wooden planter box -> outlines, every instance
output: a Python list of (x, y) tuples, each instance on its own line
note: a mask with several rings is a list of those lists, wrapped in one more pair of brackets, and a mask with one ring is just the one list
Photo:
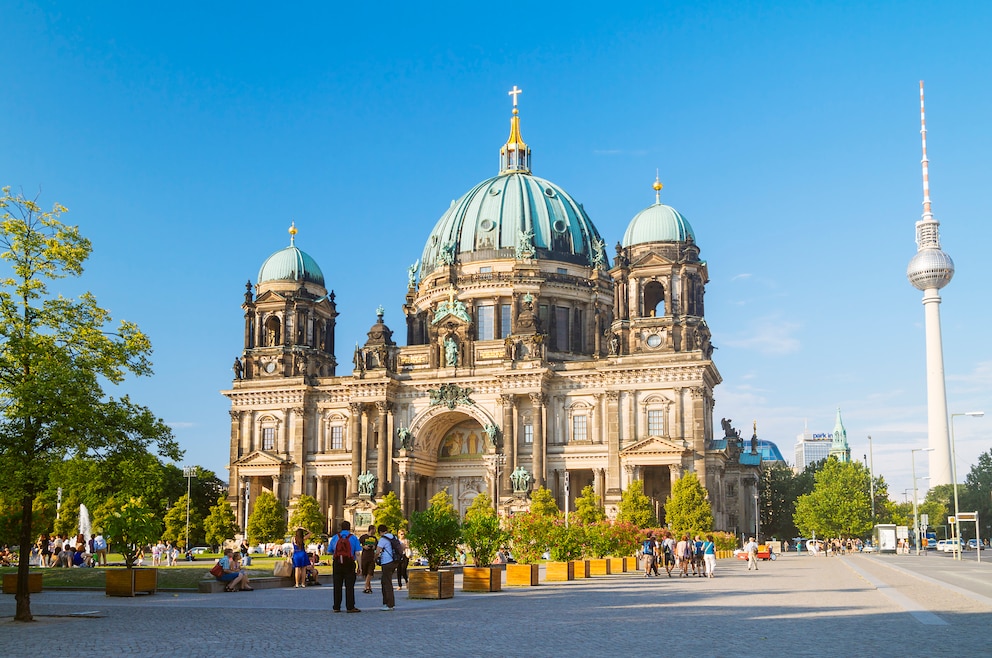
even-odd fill
[(637, 557), (624, 557), (624, 566), (626, 572), (635, 572), (639, 570), (638, 559)]
[[(17, 582), (17, 573), (3, 574), (2, 583), (2, 592), (5, 594), (16, 594)], [(42, 593), (42, 573), (38, 572), (28, 572), (28, 593)]]
[(616, 574), (623, 573), (627, 571), (624, 559), (622, 558), (608, 558), (609, 562), (609, 569), (611, 574)]
[(589, 569), (589, 560), (573, 560), (575, 577), (576, 579), (587, 578), (590, 576)]
[(545, 580), (549, 582), (554, 581), (558, 582), (563, 581), (570, 581), (575, 579), (575, 571), (573, 562), (547, 562), (545, 566)]
[(132, 597), (139, 593), (154, 594), (157, 590), (157, 568), (134, 568), (132, 569), (109, 569), (104, 572), (106, 580), (105, 590), (107, 596), (121, 596)]
[(591, 559), (586, 562), (589, 564), (589, 575), (592, 576), (608, 575), (611, 573), (609, 560), (606, 558), (598, 558), (594, 559)]
[(539, 583), (539, 565), (535, 564), (506, 564), (506, 584), (508, 587), (515, 586), (524, 586), (522, 587), (537, 586)]
[(454, 598), (454, 571), (446, 569), (436, 571), (420, 570), (409, 571), (408, 597), (412, 599), (441, 599)]
[(501, 591), (502, 583), (502, 569), (497, 567), (471, 567), (467, 566), (462, 569), (463, 577), (463, 591), (472, 592), (496, 592)]

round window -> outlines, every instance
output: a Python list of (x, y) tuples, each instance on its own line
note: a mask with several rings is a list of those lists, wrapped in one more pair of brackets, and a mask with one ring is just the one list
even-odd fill
[(558, 233), (563, 233), (566, 231), (567, 225), (564, 220), (558, 219), (553, 224), (553, 229)]
[(551, 198), (555, 197), (555, 193), (553, 189), (549, 188), (545, 188), (544, 192), (547, 197)]
[(661, 337), (657, 334), (652, 334), (647, 337), (646, 341), (649, 347), (654, 348), (660, 346), (662, 341)]
[(491, 195), (495, 196), (499, 194), (500, 192), (501, 191), (497, 188), (490, 188), (488, 193)]
[(487, 232), (493, 230), (495, 227), (495, 222), (490, 219), (485, 219), (480, 222), (480, 227), (483, 231)]

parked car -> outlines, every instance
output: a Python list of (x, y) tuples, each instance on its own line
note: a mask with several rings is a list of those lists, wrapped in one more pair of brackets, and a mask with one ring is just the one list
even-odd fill
[(937, 542), (937, 550), (945, 552), (954, 552), (959, 551), (959, 540), (956, 538), (951, 539), (941, 540)]
[[(973, 538), (968, 540), (967, 544), (967, 548), (973, 550), (977, 550), (979, 546), (978, 540)], [(982, 550), (986, 548), (985, 546), (982, 546)]]
[(191, 548), (191, 553), (195, 555), (204, 554), (210, 552), (210, 548), (203, 546), (199, 546)]
[(875, 553), (876, 549), (872, 544), (868, 543), (862, 547), (861, 552), (864, 553)]

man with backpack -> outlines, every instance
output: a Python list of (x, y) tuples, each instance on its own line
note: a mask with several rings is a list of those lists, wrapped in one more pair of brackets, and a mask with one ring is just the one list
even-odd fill
[(399, 541), (394, 534), (390, 533), (386, 525), (380, 524), (377, 529), (379, 538), (376, 548), (376, 558), (381, 567), (381, 585), (383, 604), (382, 611), (392, 611), (395, 606), (395, 600), (392, 581), (394, 572), (399, 565), (399, 561), (403, 551)]
[(644, 562), (645, 578), (651, 575), (658, 576), (660, 575), (657, 568), (657, 543), (653, 536), (653, 532), (649, 530), (646, 536), (642, 543), (642, 554)]
[(341, 531), (332, 537), (327, 548), (332, 556), (333, 598), (333, 612), (340, 612), (342, 600), (342, 587), (344, 587), (347, 613), (356, 613), (360, 612), (355, 603), (356, 557), (361, 551), (361, 545), (358, 539), (350, 531), (350, 524), (347, 520), (341, 522)]

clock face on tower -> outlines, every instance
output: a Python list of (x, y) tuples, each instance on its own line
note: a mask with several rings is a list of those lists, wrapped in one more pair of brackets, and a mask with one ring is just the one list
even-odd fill
[(652, 348), (656, 348), (661, 345), (662, 339), (658, 334), (652, 334), (647, 337), (646, 341), (648, 346)]
[(276, 364), (273, 362), (269, 362), (269, 363), (265, 365), (265, 372), (270, 373), (274, 372), (276, 368)]

